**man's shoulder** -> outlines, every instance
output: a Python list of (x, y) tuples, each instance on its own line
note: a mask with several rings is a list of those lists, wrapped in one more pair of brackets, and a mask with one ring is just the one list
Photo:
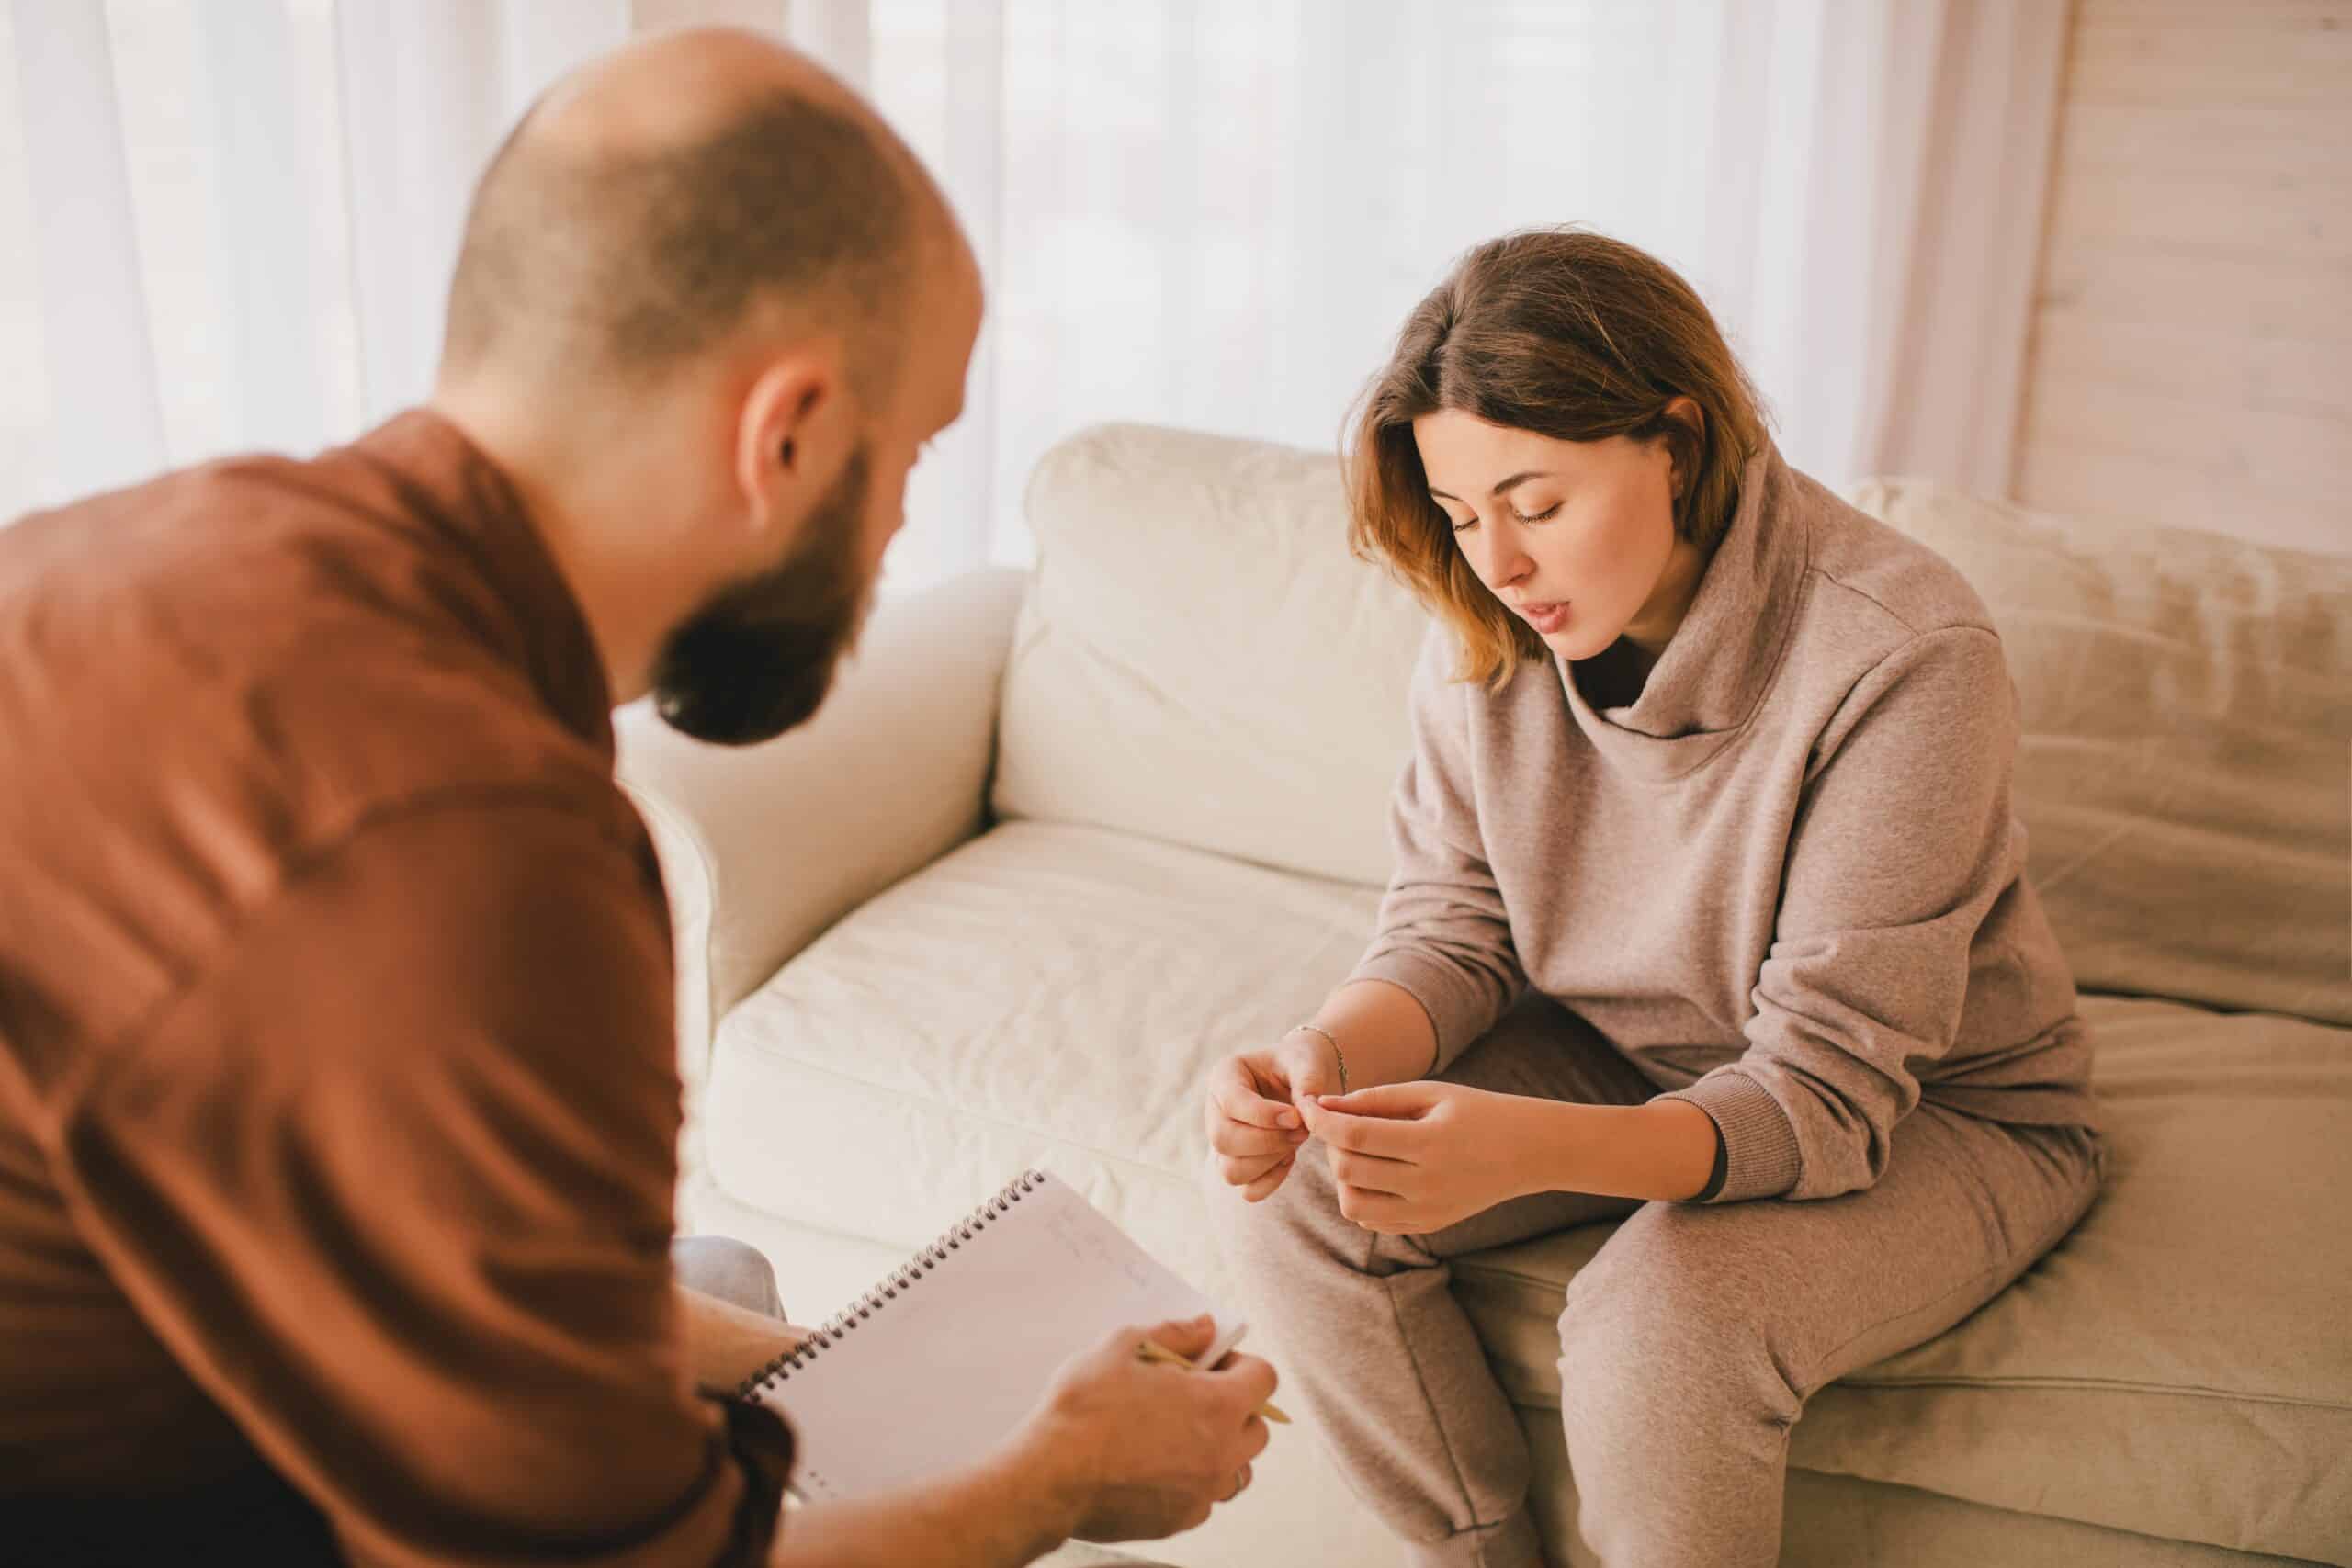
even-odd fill
[(480, 822), (486, 867), (514, 838), (493, 827), (521, 810), (534, 823), (555, 812), (639, 865), (651, 863), (637, 818), (611, 776), (609, 751), (558, 719), (516, 650), (495, 598), (447, 536), (358, 502), (319, 464), (265, 458), (216, 463), (27, 520), (25, 538), (1, 536), (0, 710), (19, 744), (0, 747), (0, 880), (14, 895), (0, 910), (0, 961), (13, 979), (0, 1004), (0, 1034), (35, 1081), (134, 1031), (147, 1012), (232, 951), (237, 933), (310, 868), (330, 863), (355, 839), (412, 816)]
[[(309, 460), (260, 457), (220, 460), (36, 518), (0, 610), (0, 642), (12, 655), (0, 672), (0, 697), (48, 746), (0, 758), (0, 800), (41, 797), (74, 813), (199, 811), (214, 829), (243, 823), (263, 840), (251, 849), (294, 854), (406, 799), (460, 789), (536, 789), (591, 801), (612, 795), (609, 750), (563, 724), (534, 682), (526, 636), (464, 545), (348, 477), (356, 458), (346, 449)], [(67, 786), (74, 778), (102, 786), (85, 800)]]
[[(522, 1072), (546, 1086), (575, 1085), (595, 1076), (670, 1072), (673, 978), (658, 865), (628, 810), (532, 784), (460, 786), (386, 802), (277, 868), (187, 960), (133, 1026), (84, 1046), (52, 1080), (51, 1104), (62, 1117), (119, 1102), (123, 1092), (210, 1099), (217, 1090), (297, 1104), (323, 1091), (345, 1097), (440, 1081), (453, 1093), (481, 1072)], [(86, 1091), (111, 1083), (106, 1101)]]

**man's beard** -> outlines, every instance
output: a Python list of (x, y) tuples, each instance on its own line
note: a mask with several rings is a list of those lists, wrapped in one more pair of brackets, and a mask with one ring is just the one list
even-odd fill
[(866, 450), (861, 446), (806, 521), (803, 546), (778, 567), (721, 589), (668, 635), (654, 665), (652, 685), (657, 711), (670, 726), (698, 740), (745, 746), (772, 739), (812, 717), (826, 696), (840, 660), (854, 646), (872, 585), (860, 580), (856, 561), (870, 476)]

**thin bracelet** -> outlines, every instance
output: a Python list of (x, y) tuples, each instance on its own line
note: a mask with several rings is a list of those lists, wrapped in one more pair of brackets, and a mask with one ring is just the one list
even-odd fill
[(1293, 1027), (1291, 1032), (1308, 1032), (1321, 1036), (1331, 1045), (1338, 1066), (1338, 1073), (1343, 1097), (1349, 1092), (1349, 1082), (1344, 1055), (1336, 1039), (1330, 1032), (1313, 1023), (1302, 1023)]

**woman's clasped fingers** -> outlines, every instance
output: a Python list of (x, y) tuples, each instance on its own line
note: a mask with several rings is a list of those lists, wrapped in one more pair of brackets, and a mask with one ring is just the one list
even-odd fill
[(1329, 1166), (1336, 1182), (1384, 1192), (1405, 1192), (1413, 1190), (1418, 1170), (1412, 1163), (1333, 1147), (1329, 1154)]
[(1343, 1217), (1365, 1229), (1386, 1234), (1407, 1234), (1421, 1228), (1413, 1223), (1415, 1206), (1406, 1198), (1391, 1193), (1342, 1184), (1338, 1187), (1338, 1205)]
[(1351, 1114), (1329, 1107), (1340, 1096), (1303, 1101), (1307, 1119), (1307, 1130), (1335, 1150), (1344, 1150), (1391, 1159), (1411, 1159), (1419, 1150), (1422, 1142), (1417, 1122), (1381, 1115)]
[(1208, 1100), (1207, 1131), (1211, 1146), (1221, 1155), (1236, 1158), (1273, 1157), (1286, 1154), (1306, 1139), (1297, 1111), (1285, 1103), (1265, 1099), (1238, 1061), (1232, 1061), (1211, 1080)]
[(1254, 1203), (1261, 1201), (1280, 1187), (1293, 1168), (1295, 1156), (1284, 1155), (1272, 1165), (1261, 1175), (1244, 1186), (1243, 1194), (1246, 1201)]
[(1287, 1150), (1255, 1156), (1229, 1156), (1219, 1153), (1212, 1156), (1222, 1179), (1230, 1185), (1246, 1187), (1261, 1179), (1276, 1166), (1286, 1163), (1291, 1158)]
[(1220, 1156), (1235, 1159), (1271, 1159), (1287, 1155), (1303, 1140), (1283, 1132), (1267, 1129), (1221, 1117), (1210, 1124), (1209, 1145)]

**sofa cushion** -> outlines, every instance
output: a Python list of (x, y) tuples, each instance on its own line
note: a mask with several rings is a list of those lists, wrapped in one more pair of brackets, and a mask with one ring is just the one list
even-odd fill
[(2352, 559), (2238, 543), (2203, 533), (2037, 514), (1923, 481), (1866, 481), (1849, 499), (1935, 549), (1962, 570), (1992, 609), (2019, 694), (2022, 724), (2015, 794), (2029, 837), (2029, 869), (2083, 989), (2159, 996), (2352, 1023), (2352, 923), (2346, 911), (2352, 857)]
[[(1791, 1462), (1808, 1470), (1920, 1488), (1969, 1501), (2229, 1547), (2341, 1563), (2352, 1561), (2352, 1032), (2268, 1015), (2219, 1015), (2173, 1003), (2091, 997), (2083, 1008), (2093, 1027), (2112, 1160), (2107, 1190), (2077, 1231), (2008, 1291), (1951, 1332), (1820, 1392), (1792, 1435)], [(1456, 1283), (1507, 1384), (1521, 1403), (1557, 1407), (1556, 1327), (1566, 1284), (1613, 1228), (1597, 1225), (1481, 1255)]]
[(1349, 555), (1336, 458), (1274, 445), (1130, 425), (1093, 428), (1057, 446), (1035, 468), (1025, 503), (1038, 558), (1003, 688), (993, 806), (1001, 816), (1112, 827), (1261, 863), (1370, 885), (1385, 885), (1390, 870), (1386, 828), (1389, 792), (1410, 745), (1404, 701), (1427, 617), (1386, 573)]
[(706, 1103), (707, 1161), (721, 1190), (787, 1221), (913, 1247), (1028, 1164), (1046, 1164), (1213, 1295), (1231, 1295), (1202, 1218), (1193, 1174), (1207, 1151), (1198, 1096), (1207, 1067), (1222, 1055), (1272, 1039), (1313, 1009), (1359, 955), (1377, 894), (1095, 829), (1012, 822), (981, 836), (853, 912), (731, 1012), (718, 1033)]

